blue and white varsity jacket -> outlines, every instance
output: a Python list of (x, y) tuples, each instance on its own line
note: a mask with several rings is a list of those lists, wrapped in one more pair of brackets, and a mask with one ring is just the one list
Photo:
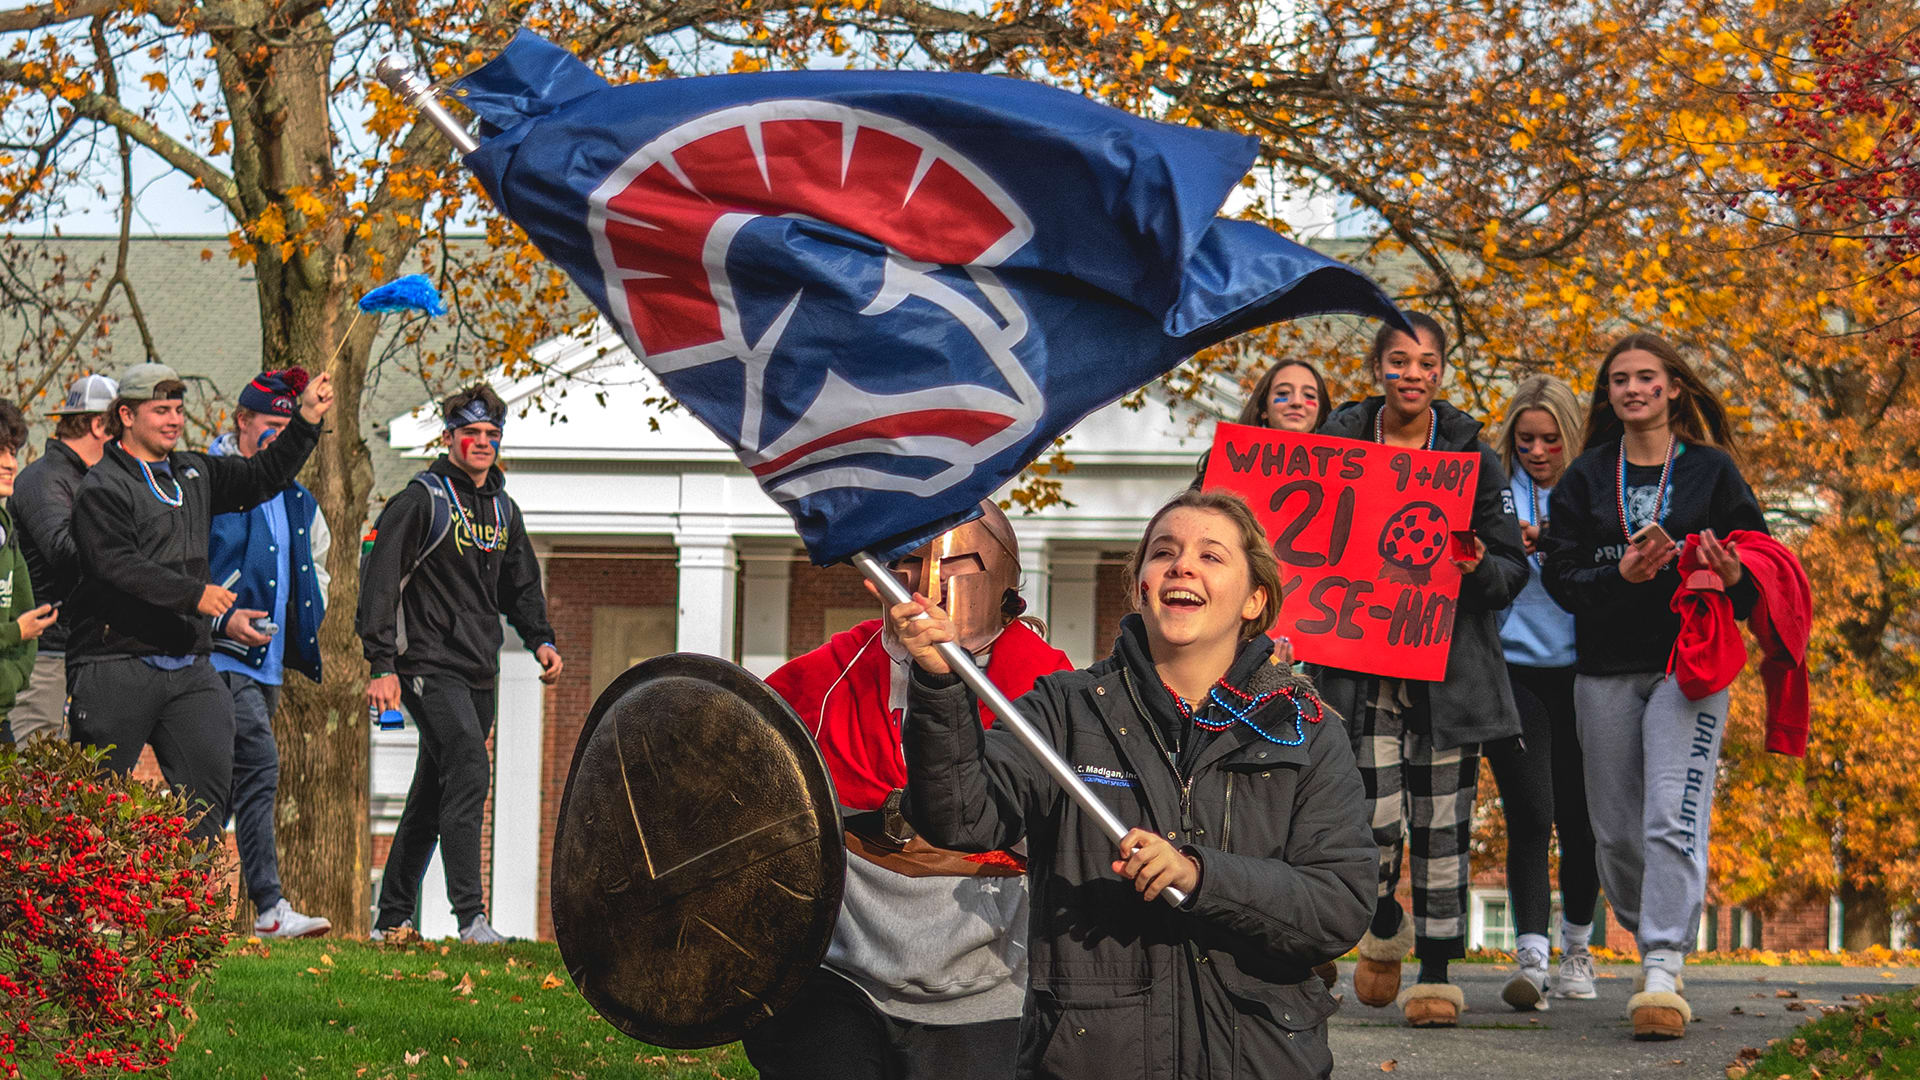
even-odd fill
[[(331, 540), (330, 532), (311, 492), (296, 482), (276, 496), (289, 524), (288, 552), (278, 552), (266, 515), (270, 501), (243, 512), (214, 515), (211, 522), (209, 556), (211, 582), (220, 585), (237, 569), (241, 575), (233, 590), (238, 594), (233, 608), (273, 612), (274, 588), (271, 583), (282, 566), (291, 566), (291, 585), (278, 637), (283, 643), (282, 669), (298, 671), (318, 683), (321, 677), (321, 659), (317, 639), (330, 578), (324, 566)], [(213, 620), (213, 649), (252, 668), (263, 668), (270, 645), (248, 648), (225, 634), (226, 615)], [(234, 433), (229, 432), (220, 436), (208, 450), (215, 455), (236, 454)]]

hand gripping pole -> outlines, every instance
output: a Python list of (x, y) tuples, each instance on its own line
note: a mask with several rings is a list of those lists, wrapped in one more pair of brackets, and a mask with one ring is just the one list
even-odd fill
[[(957, 642), (944, 642), (936, 645), (941, 657), (975, 695), (989, 707), (1043, 766), (1054, 780), (1083, 810), (1094, 817), (1117, 845), (1130, 830), (1110, 808), (1100, 801), (1039, 731), (1022, 716), (1005, 694), (996, 687)], [(901, 583), (873, 556), (864, 552), (854, 556), (852, 562), (877, 589), (889, 607), (914, 600)], [(1175, 887), (1165, 887), (1160, 895), (1177, 907), (1185, 903), (1186, 895)]]

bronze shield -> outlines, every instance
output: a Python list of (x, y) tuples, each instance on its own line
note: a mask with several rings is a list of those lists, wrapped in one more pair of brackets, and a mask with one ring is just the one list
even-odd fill
[(823, 958), (837, 917), (843, 884), (845, 854), (831, 778), (820, 753), (792, 709), (760, 680), (736, 665), (710, 656), (682, 653), (645, 660), (614, 680), (595, 702), (578, 741), (558, 819), (550, 883), (554, 932), (570, 975), (588, 1002), (613, 1025), (636, 1039), (664, 1047), (693, 1048), (729, 1043), (791, 1000)]

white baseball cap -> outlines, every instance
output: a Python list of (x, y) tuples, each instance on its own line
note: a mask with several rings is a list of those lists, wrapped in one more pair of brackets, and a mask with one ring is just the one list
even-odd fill
[(65, 399), (59, 407), (47, 411), (51, 415), (105, 412), (118, 394), (118, 384), (111, 378), (98, 374), (89, 374), (75, 380), (68, 389)]

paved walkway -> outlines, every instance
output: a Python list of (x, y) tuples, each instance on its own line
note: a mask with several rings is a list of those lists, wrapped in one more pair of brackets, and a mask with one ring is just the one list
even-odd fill
[(1545, 1013), (1515, 1013), (1498, 996), (1512, 968), (1485, 964), (1457, 964), (1451, 969), (1469, 1004), (1460, 1029), (1415, 1031), (1405, 1027), (1398, 1008), (1371, 1009), (1353, 1001), (1350, 964), (1344, 964), (1335, 993), (1344, 995), (1341, 1009), (1330, 1023), (1336, 1080), (1378, 1077), (1387, 1061), (1396, 1080), (1558, 1080), (1576, 1077), (1646, 1077), (1655, 1080), (1723, 1080), (1726, 1067), (1743, 1047), (1762, 1047), (1853, 994), (1887, 992), (1920, 983), (1920, 969), (1690, 965), (1684, 978), (1695, 1019), (1686, 1039), (1670, 1042), (1634, 1042), (1624, 1010), (1638, 969), (1625, 964), (1601, 967), (1597, 1001), (1553, 1001)]

